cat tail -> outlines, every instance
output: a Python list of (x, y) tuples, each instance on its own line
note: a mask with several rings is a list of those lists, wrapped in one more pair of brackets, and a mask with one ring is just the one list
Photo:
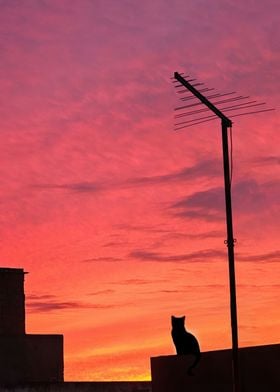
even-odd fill
[(195, 354), (195, 359), (192, 365), (188, 368), (188, 373), (187, 371), (188, 375), (189, 375), (193, 376), (194, 374), (192, 370), (196, 367), (200, 360), (201, 356), (200, 352), (199, 352)]

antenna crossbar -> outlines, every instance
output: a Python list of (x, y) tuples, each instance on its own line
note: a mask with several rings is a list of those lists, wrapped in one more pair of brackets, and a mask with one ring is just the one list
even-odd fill
[(174, 78), (177, 80), (189, 90), (194, 95), (203, 103), (213, 112), (222, 120), (226, 123), (228, 127), (232, 125), (231, 120), (224, 115), (220, 110), (205, 97), (186, 80), (177, 72), (174, 73)]

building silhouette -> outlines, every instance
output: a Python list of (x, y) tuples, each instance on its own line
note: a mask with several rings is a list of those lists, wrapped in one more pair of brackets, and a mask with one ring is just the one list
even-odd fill
[(56, 382), (63, 381), (63, 335), (50, 335), (26, 334), (25, 329), (25, 306), (24, 283), (24, 277), (26, 273), (23, 269), (13, 268), (0, 268), (0, 370), (0, 385), (36, 382)]

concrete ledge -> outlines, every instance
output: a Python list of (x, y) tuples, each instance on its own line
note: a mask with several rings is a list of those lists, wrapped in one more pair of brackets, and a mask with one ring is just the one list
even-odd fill
[[(201, 363), (194, 370), (195, 376), (188, 376), (187, 369), (194, 359), (189, 356), (164, 356), (151, 358), (152, 388), (152, 392), (232, 392), (232, 371), (231, 350), (221, 350), (202, 353)], [(280, 391), (280, 377), (279, 373), (280, 365), (280, 343), (273, 345), (240, 348), (240, 364), (242, 392), (267, 392)]]
[(68, 392), (132, 392), (151, 392), (151, 383), (143, 381), (135, 382), (74, 382), (52, 383), (34, 383), (15, 386), (4, 387), (0, 388), (1, 392)]

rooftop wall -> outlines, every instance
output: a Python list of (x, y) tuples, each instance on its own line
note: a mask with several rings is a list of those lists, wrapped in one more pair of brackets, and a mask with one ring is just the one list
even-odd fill
[[(157, 357), (151, 358), (152, 388), (153, 392), (212, 392), (232, 392), (232, 369), (231, 350), (221, 350), (202, 353), (201, 361), (194, 370), (195, 376), (190, 376), (186, 373), (189, 366), (193, 361), (192, 356), (180, 356), (174, 355)], [(280, 378), (279, 374), (280, 364), (280, 344), (242, 348), (239, 351), (241, 382), (242, 392), (268, 392), (280, 391)]]
[(63, 335), (19, 335), (17, 336), (0, 336), (0, 385), (17, 384), (29, 382), (44, 382), (63, 381)]

